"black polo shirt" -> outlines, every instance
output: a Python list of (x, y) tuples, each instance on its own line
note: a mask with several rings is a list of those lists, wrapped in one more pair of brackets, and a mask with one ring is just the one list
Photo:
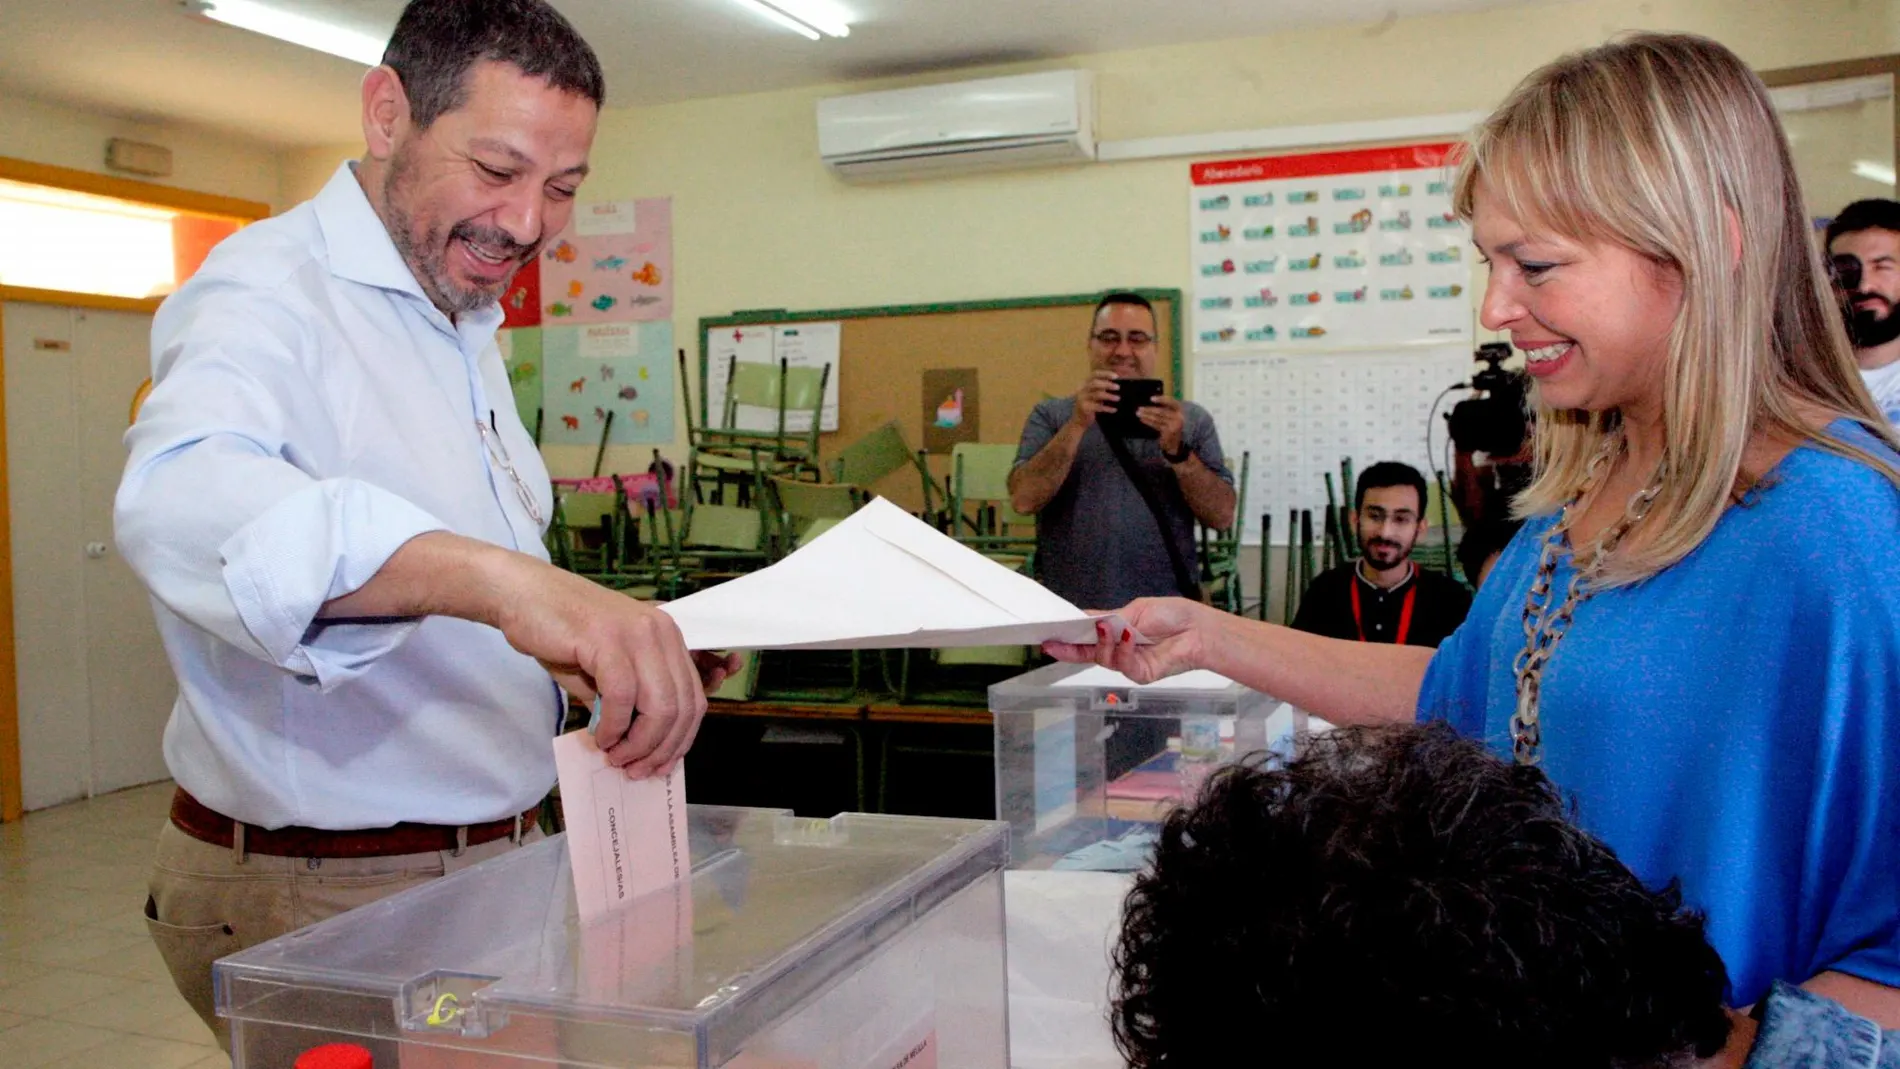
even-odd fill
[[(1409, 592), (1416, 591), (1404, 645), (1436, 647), (1462, 623), (1471, 605), (1471, 596), (1464, 586), (1440, 573), (1413, 565), (1411, 578), (1391, 590), (1383, 590), (1360, 576), (1357, 561), (1328, 570), (1316, 577), (1305, 592), (1292, 626), (1297, 629), (1333, 638), (1395, 643)], [(1355, 585), (1358, 589), (1360, 613), (1356, 621), (1351, 597)]]

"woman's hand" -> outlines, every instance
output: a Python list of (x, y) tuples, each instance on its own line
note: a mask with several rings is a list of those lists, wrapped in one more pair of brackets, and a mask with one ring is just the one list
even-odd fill
[(1205, 667), (1204, 655), (1212, 629), (1218, 627), (1221, 614), (1199, 603), (1182, 598), (1139, 599), (1118, 611), (1121, 618), (1153, 644), (1137, 645), (1130, 630), (1117, 628), (1113, 634), (1108, 618), (1097, 619), (1098, 642), (1092, 646), (1048, 641), (1043, 647), (1046, 654), (1060, 661), (1079, 663), (1093, 662), (1120, 672), (1138, 683), (1146, 683), (1195, 668)]

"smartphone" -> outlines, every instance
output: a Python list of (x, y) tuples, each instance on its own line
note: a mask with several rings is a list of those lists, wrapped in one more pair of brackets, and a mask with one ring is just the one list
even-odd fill
[(1118, 396), (1116, 407), (1097, 418), (1105, 432), (1124, 438), (1137, 438), (1154, 439), (1159, 437), (1159, 432), (1140, 421), (1136, 412), (1145, 405), (1151, 405), (1162, 392), (1163, 382), (1157, 379), (1130, 378), (1117, 380)]

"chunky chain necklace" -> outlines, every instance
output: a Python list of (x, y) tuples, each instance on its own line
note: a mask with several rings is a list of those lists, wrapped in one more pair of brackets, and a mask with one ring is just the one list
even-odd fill
[(1587, 561), (1579, 561), (1568, 583), (1563, 600), (1553, 605), (1553, 586), (1557, 560), (1582, 501), (1593, 491), (1608, 462), (1622, 450), (1621, 438), (1608, 441), (1589, 464), (1582, 489), (1565, 505), (1542, 541), (1538, 567), (1523, 608), (1523, 626), (1527, 642), (1514, 661), (1517, 704), (1510, 724), (1516, 763), (1536, 766), (1541, 759), (1541, 727), (1539, 717), (1541, 678), (1580, 605), (1596, 592), (1595, 581), (1622, 539), (1645, 517), (1662, 487), (1661, 469), (1649, 484), (1631, 496), (1623, 516), (1597, 538)]

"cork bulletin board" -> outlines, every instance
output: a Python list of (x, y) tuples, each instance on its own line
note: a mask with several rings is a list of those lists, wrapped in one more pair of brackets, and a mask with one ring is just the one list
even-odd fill
[[(803, 312), (755, 311), (701, 320), (699, 373), (694, 404), (699, 421), (705, 419), (708, 337), (715, 330), (837, 320), (843, 325), (839, 359), (839, 430), (821, 435), (821, 449), (827, 461), (839, 450), (887, 421), (896, 420), (913, 450), (925, 446), (925, 373), (947, 369), (973, 369), (981, 388), (981, 441), (1016, 444), (1029, 413), (1044, 397), (1073, 395), (1088, 375), (1087, 335), (1098, 293), (1020, 299)], [(1156, 368), (1172, 396), (1181, 396), (1180, 290), (1135, 289), (1155, 305), (1160, 349)], [(915, 470), (904, 470), (872, 489), (908, 509), (922, 504)], [(948, 454), (931, 454), (927, 460), (940, 485), (950, 466)]]

